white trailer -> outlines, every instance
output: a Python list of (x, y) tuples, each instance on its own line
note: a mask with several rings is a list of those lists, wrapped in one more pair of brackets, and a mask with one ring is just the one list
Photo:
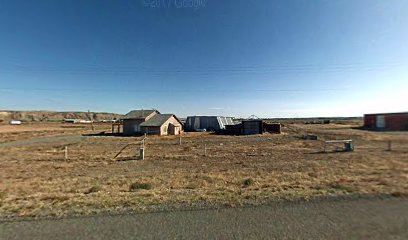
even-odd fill
[(19, 120), (12, 120), (8, 123), (11, 125), (20, 125), (23, 123)]

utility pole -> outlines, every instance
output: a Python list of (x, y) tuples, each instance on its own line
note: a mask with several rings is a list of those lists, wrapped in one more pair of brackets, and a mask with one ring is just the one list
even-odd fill
[(93, 114), (90, 113), (90, 110), (88, 110), (88, 114), (91, 124), (92, 131), (94, 131), (93, 118)]

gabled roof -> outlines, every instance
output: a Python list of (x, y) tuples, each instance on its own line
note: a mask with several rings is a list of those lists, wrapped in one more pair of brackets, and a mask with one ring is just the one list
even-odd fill
[(161, 113), (156, 110), (132, 110), (124, 116), (124, 119), (136, 119), (145, 118), (149, 116), (153, 113), (156, 112), (158, 114), (160, 114)]
[(145, 122), (144, 122), (139, 126), (150, 127), (159, 127), (161, 126), (172, 117), (173, 117), (182, 124), (178, 118), (175, 115), (171, 114), (157, 114)]

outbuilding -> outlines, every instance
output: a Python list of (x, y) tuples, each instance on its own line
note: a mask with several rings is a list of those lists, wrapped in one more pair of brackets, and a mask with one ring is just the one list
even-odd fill
[(365, 114), (364, 117), (364, 127), (367, 129), (373, 130), (396, 131), (407, 131), (408, 129), (408, 112), (402, 112), (400, 113), (387, 113)]
[(140, 125), (145, 122), (152, 118), (154, 116), (158, 114), (160, 114), (160, 112), (156, 110), (133, 110), (126, 114), (122, 120), (123, 126), (123, 134), (128, 136), (133, 135), (142, 134)]
[(208, 131), (215, 131), (224, 130), (226, 125), (230, 125), (234, 124), (233, 119), (232, 117), (214, 116), (188, 116), (185, 125), (185, 130), (188, 131), (199, 131), (205, 129)]
[(161, 135), (159, 136), (168, 135), (177, 135), (181, 134), (183, 129), (181, 121), (174, 115), (172, 114), (156, 114), (148, 120), (140, 124), (140, 129), (143, 134), (145, 133), (151, 135)]
[(252, 119), (250, 120), (243, 120), (242, 123), (242, 134), (244, 135), (259, 134), (263, 134), (263, 121), (260, 119)]
[(226, 125), (226, 129), (222, 132), (225, 134), (230, 135), (250, 135), (255, 134), (272, 133), (276, 133), (280, 134), (281, 132), (281, 124), (279, 123), (268, 123), (261, 119), (250, 119), (246, 120), (242, 120), (242, 123), (238, 124), (230, 125)]

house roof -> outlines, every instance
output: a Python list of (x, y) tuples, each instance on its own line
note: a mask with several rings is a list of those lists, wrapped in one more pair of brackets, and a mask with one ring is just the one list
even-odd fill
[(124, 119), (136, 119), (145, 118), (149, 116), (150, 115), (155, 112), (159, 114), (160, 113), (156, 110), (132, 110), (124, 116)]
[(144, 122), (139, 126), (150, 127), (159, 127), (161, 126), (172, 117), (174, 117), (182, 124), (178, 118), (175, 115), (171, 114), (157, 114), (145, 122)]

